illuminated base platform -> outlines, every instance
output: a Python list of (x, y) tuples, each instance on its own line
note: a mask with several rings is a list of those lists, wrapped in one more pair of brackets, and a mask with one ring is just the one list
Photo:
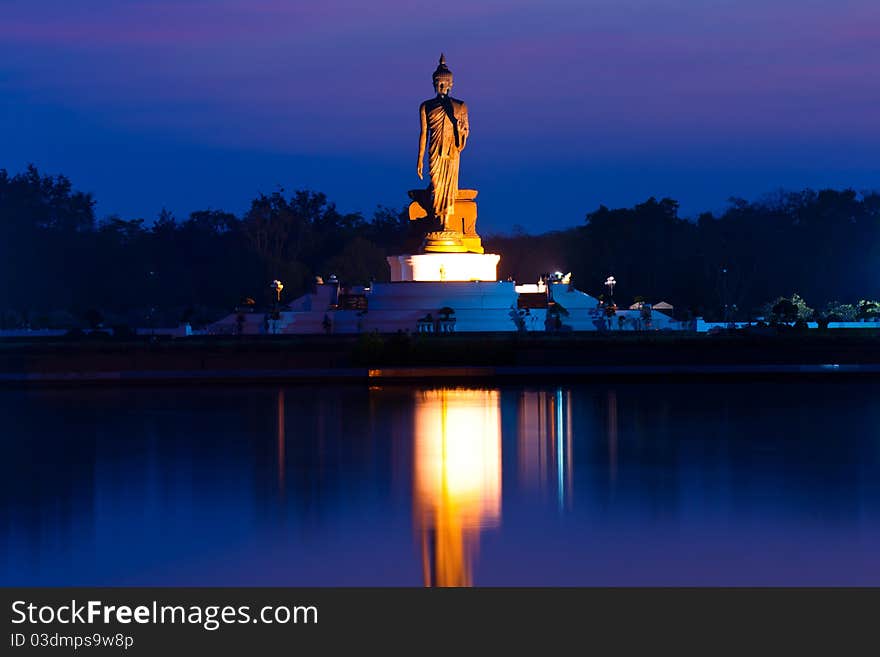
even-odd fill
[[(535, 307), (533, 302), (540, 286), (518, 286), (512, 281), (397, 281), (386, 283), (374, 282), (368, 289), (360, 288), (357, 294), (366, 308), (346, 308), (338, 284), (318, 284), (314, 291), (295, 299), (275, 320), (261, 313), (231, 314), (210, 326), (207, 333), (216, 335), (255, 334), (359, 334), (375, 332), (390, 334), (401, 332), (499, 332), (588, 331), (620, 332), (648, 329), (639, 310), (618, 310), (614, 317), (608, 318), (597, 299), (568, 285), (559, 283), (540, 288), (566, 312), (560, 318), (550, 316), (547, 307)], [(686, 325), (659, 311), (652, 313), (650, 330), (690, 330)], [(529, 293), (530, 301), (528, 307), (520, 307), (521, 294)], [(459, 256), (476, 254), (445, 254)]]
[(497, 280), (497, 266), (501, 257), (496, 254), (466, 253), (427, 253), (425, 254), (391, 256), (387, 258), (391, 271), (391, 282), (458, 282), (481, 281), (493, 282)]

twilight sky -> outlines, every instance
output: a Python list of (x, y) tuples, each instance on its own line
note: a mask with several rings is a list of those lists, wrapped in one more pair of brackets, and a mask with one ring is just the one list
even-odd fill
[(76, 187), (96, 194), (98, 214), (153, 219), (164, 205), (183, 219), (190, 211), (210, 207), (242, 212), (256, 193), (307, 188), (325, 192), (342, 210), (372, 212), (376, 205), (404, 206), (407, 190), (422, 185), (415, 174), (419, 103), (433, 94), (430, 77), (442, 49), (455, 76), (453, 95), (469, 104), (472, 133), (463, 156), (461, 186), (479, 188), (481, 232), (507, 230), (516, 223), (533, 232), (575, 225), (600, 204), (629, 206), (652, 195), (678, 198), (686, 215), (722, 208), (729, 195), (753, 198), (782, 187), (880, 187), (880, 2), (869, 0), (455, 0), (424, 2), (417, 0), (0, 0), (0, 167), (15, 172), (32, 162), (45, 172), (68, 174)]

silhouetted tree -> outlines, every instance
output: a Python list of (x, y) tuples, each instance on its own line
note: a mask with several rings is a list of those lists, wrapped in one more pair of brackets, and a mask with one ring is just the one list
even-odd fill
[[(155, 323), (172, 325), (185, 316), (195, 322), (207, 322), (229, 312), (241, 298), (266, 299), (269, 281), (279, 279), (285, 284), (285, 298), (292, 299), (309, 289), (315, 276), (335, 273), (345, 285), (388, 279), (386, 256), (418, 250), (425, 226), (409, 220), (407, 210), (377, 207), (369, 221), (359, 213), (342, 213), (321, 193), (305, 190), (257, 195), (242, 217), (216, 209), (199, 210), (180, 220), (164, 209), (152, 220), (112, 216), (96, 221), (93, 196), (76, 190), (65, 176), (45, 176), (32, 166), (16, 175), (0, 170), (0, 313), (3, 325), (92, 323), (98, 313), (106, 325)], [(880, 297), (876, 264), (880, 259), (880, 193), (845, 190), (779, 191), (754, 201), (733, 197), (721, 214), (703, 213), (691, 220), (680, 217), (676, 200), (650, 198), (629, 208), (597, 207), (581, 226), (532, 235), (515, 224), (510, 234), (484, 235), (486, 250), (502, 254), (499, 278), (532, 283), (548, 271), (572, 272), (573, 285), (597, 297), (608, 274), (616, 276), (618, 298), (642, 297), (671, 302), (676, 308), (713, 319), (745, 319), (761, 312), (763, 303), (795, 288), (824, 310), (817, 318), (880, 318), (880, 305), (866, 300)], [(862, 299), (857, 310), (848, 304), (824, 305), (840, 298)]]

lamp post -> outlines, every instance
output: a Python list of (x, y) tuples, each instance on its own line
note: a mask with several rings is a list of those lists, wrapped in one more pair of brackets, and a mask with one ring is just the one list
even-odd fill
[(282, 282), (276, 279), (277, 280), (273, 280), (270, 286), (276, 293), (276, 304), (280, 302), (280, 298), (281, 292), (284, 286), (283, 286)]
[(609, 295), (609, 301), (613, 304), (613, 293), (614, 287), (617, 282), (613, 276), (609, 276), (606, 280), (604, 284), (608, 289)]
[(273, 325), (272, 333), (277, 333), (277, 322), (279, 318), (279, 309), (281, 293), (284, 287), (282, 282), (276, 279), (271, 282), (270, 286), (275, 292), (274, 308), (272, 313)]
[[(613, 276), (608, 276), (604, 284), (608, 291), (608, 304), (605, 308), (606, 323), (610, 329), (611, 318), (616, 314), (616, 305), (613, 298), (613, 292), (616, 281)], [(620, 328), (622, 328), (621, 324)]]

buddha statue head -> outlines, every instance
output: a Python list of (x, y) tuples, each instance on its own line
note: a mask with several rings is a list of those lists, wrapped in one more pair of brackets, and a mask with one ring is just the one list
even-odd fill
[(447, 68), (445, 60), (445, 55), (441, 53), (438, 66), (434, 72), (432, 77), (435, 90), (438, 95), (447, 95), (453, 85), (453, 73)]

